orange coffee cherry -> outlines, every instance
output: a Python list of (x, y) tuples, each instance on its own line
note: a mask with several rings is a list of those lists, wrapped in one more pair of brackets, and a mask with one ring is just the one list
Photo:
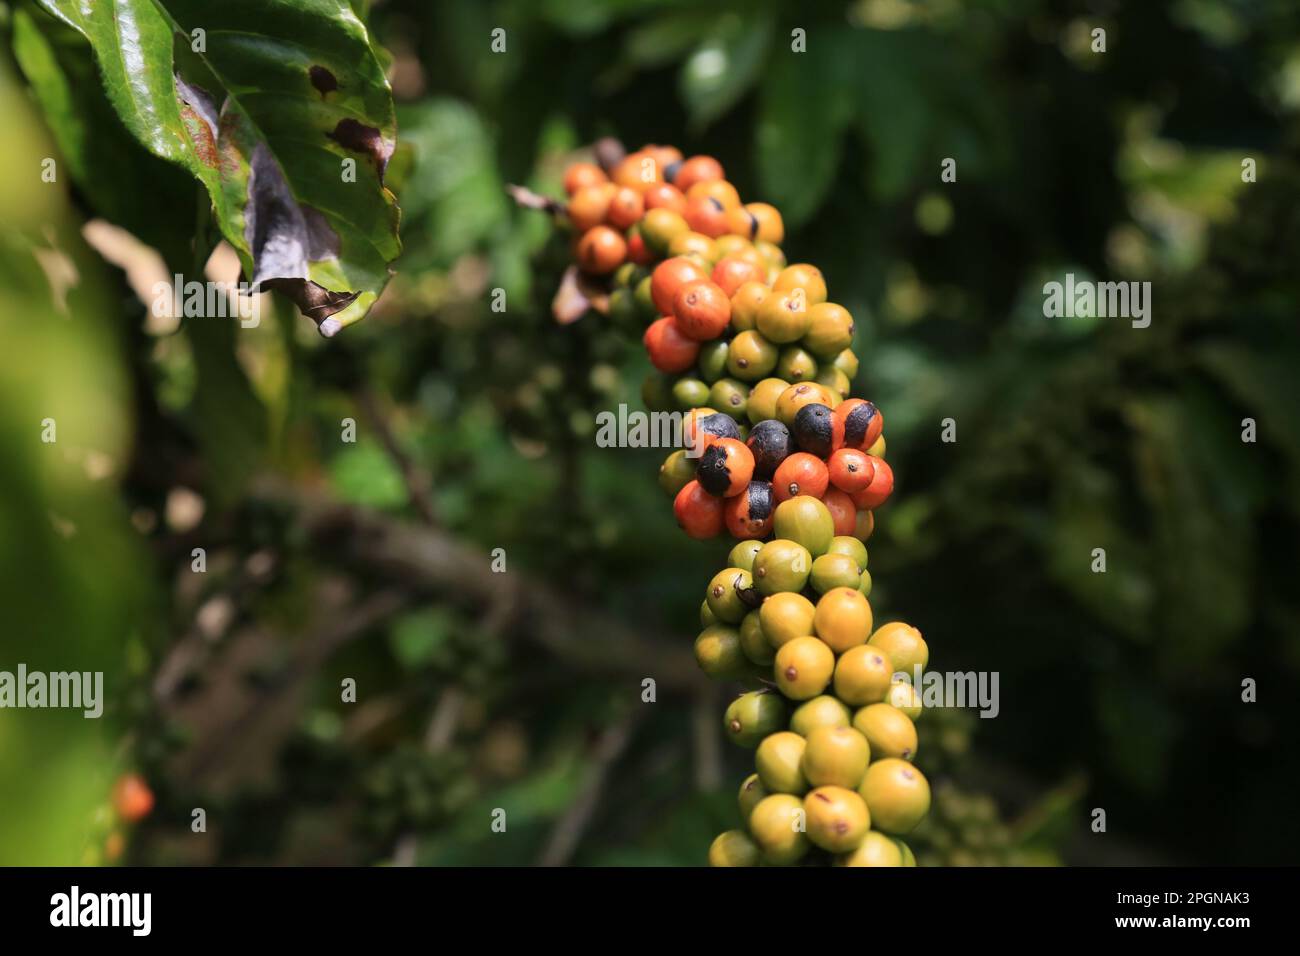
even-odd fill
[(725, 330), (730, 319), (730, 301), (724, 290), (712, 281), (701, 280), (683, 285), (674, 298), (673, 313), (682, 332), (689, 337), (701, 341), (708, 341), (718, 338)]
[(832, 487), (826, 490), (822, 499), (832, 517), (834, 535), (839, 536), (853, 536), (856, 528), (857, 511), (851, 497), (846, 493), (836, 488)]
[(614, 229), (601, 225), (588, 230), (579, 241), (577, 251), (578, 264), (583, 271), (597, 275), (609, 274), (625, 261), (627, 254), (627, 243), (621, 233)]
[(833, 452), (828, 461), (828, 470), (831, 483), (837, 488), (846, 493), (853, 494), (861, 491), (871, 484), (875, 476), (875, 468), (873, 458), (860, 449), (844, 447)]
[(701, 539), (713, 538), (720, 534), (724, 526), (723, 499), (714, 496), (705, 491), (698, 481), (692, 480), (681, 489), (674, 500), (674, 515), (680, 527), (692, 538)]
[(671, 314), (676, 293), (685, 285), (691, 282), (708, 279), (708, 274), (703, 267), (692, 261), (683, 257), (674, 257), (665, 260), (656, 266), (652, 274), (651, 295), (656, 308), (663, 314)]
[(694, 156), (681, 163), (673, 172), (672, 183), (684, 192), (697, 182), (712, 180), (720, 180), (725, 178), (723, 167), (717, 160), (707, 156)]
[(566, 194), (572, 196), (583, 187), (600, 184), (608, 182), (608, 178), (603, 170), (597, 165), (587, 162), (578, 162), (569, 166), (565, 173), (563, 183)]
[(617, 189), (612, 183), (605, 182), (582, 187), (572, 197), (567, 207), (568, 217), (577, 231), (583, 233), (604, 222), (612, 199)]
[(685, 217), (692, 230), (714, 238), (724, 235), (728, 232), (726, 207), (714, 197), (698, 196), (688, 201)]
[(733, 296), (742, 285), (751, 281), (759, 281), (763, 276), (763, 269), (751, 261), (736, 255), (727, 255), (718, 261), (713, 270), (712, 279), (728, 296)]
[(687, 202), (700, 198), (711, 198), (716, 200), (726, 211), (740, 207), (740, 197), (734, 186), (725, 180), (721, 179), (699, 181), (692, 185), (686, 192)]
[(687, 207), (687, 201), (683, 193), (673, 185), (668, 183), (654, 183), (643, 194), (644, 203), (646, 210), (658, 208), (666, 209), (679, 214), (684, 214)]
[(127, 773), (120, 777), (113, 788), (112, 801), (118, 816), (126, 822), (133, 823), (140, 821), (150, 813), (154, 804), (154, 795), (141, 775), (137, 773)]
[(866, 456), (875, 468), (872, 480), (865, 488), (852, 495), (855, 505), (858, 509), (870, 511), (880, 506), (892, 494), (894, 483), (892, 469), (884, 459), (871, 456)]
[(607, 223), (615, 228), (623, 230), (629, 228), (641, 218), (644, 212), (644, 202), (640, 193), (633, 189), (626, 187), (619, 187), (612, 197), (607, 211), (606, 218)]
[(673, 317), (664, 316), (652, 323), (643, 335), (643, 341), (651, 362), (659, 371), (667, 373), (681, 373), (692, 367), (697, 359), (700, 347), (699, 342), (688, 337), (681, 331)]
[(777, 469), (773, 477), (773, 487), (775, 496), (778, 503), (800, 495), (806, 495), (816, 498), (821, 498), (827, 490), (829, 483), (828, 471), (825, 463), (814, 455), (804, 452), (797, 452), (788, 456)]

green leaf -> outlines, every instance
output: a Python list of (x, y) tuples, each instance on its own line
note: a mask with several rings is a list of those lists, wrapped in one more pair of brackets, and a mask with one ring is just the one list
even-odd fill
[(835, 33), (817, 41), (815, 52), (799, 53), (779, 48), (769, 62), (769, 70), (762, 85), (756, 136), (756, 157), (762, 195), (781, 209), (787, 225), (796, 226), (806, 221), (821, 205), (839, 164), (843, 134), (854, 107), (851, 95), (851, 49), (844, 34)]
[(695, 128), (700, 129), (707, 126), (732, 107), (753, 84), (764, 61), (772, 38), (773, 21), (768, 14), (744, 17), (734, 14), (722, 17), (712, 32), (682, 65), (679, 81), (680, 93)]
[[(391, 92), (363, 23), (345, 0), (230, 0), (217, 4), (193, 0), (113, 0), (83, 5), (69, 0), (39, 0), (44, 7), (87, 38), (93, 48), (108, 97), (127, 129), (153, 154), (185, 168), (207, 188), (222, 235), (238, 251), (248, 280), (285, 294), (329, 336), (364, 316), (388, 279), (388, 265), (399, 253), (397, 205), (382, 177), (397, 136)], [(355, 182), (346, 181), (345, 160), (355, 163)]]
[[(93, 57), (83, 39), (47, 17), (36, 17), (22, 8), (14, 10), (12, 50), (58, 147), (61, 170), (73, 181), (97, 214), (122, 227), (160, 252), (177, 272), (188, 267), (194, 258), (190, 248), (192, 225), (188, 217), (158, 216), (157, 208), (193, 208), (194, 182), (185, 172), (148, 154), (124, 129), (99, 84)], [(152, 201), (145, 205), (137, 200), (140, 195), (149, 195)], [(71, 42), (55, 42), (52, 32)]]

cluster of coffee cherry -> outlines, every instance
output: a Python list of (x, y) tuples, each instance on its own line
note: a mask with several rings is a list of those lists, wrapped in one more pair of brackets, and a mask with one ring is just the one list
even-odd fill
[(681, 412), (682, 445), (661, 466), (660, 483), (673, 498), (676, 521), (692, 538), (709, 539), (727, 532), (739, 541), (707, 588), (695, 650), (701, 668), (713, 678), (752, 684), (728, 708), (723, 722), (730, 740), (755, 750), (755, 772), (742, 786), (739, 799), (743, 827), (720, 834), (708, 852), (712, 865), (785, 865), (814, 862), (869, 866), (915, 865), (913, 853), (901, 840), (930, 809), (930, 785), (914, 764), (921, 700), (907, 678), (928, 664), (928, 647), (917, 629), (900, 621), (874, 626), (866, 543), (874, 530), (874, 512), (893, 492), (881, 414), (873, 403), (848, 395), (859, 364), (851, 348), (854, 326), (849, 310), (828, 300), (826, 281), (814, 265), (786, 263), (781, 213), (765, 203), (743, 203), (716, 159), (653, 145), (597, 163), (577, 162), (566, 171), (563, 216), (572, 228), (574, 262), (600, 305), (621, 327), (638, 330), (655, 371), (642, 386), (650, 410)]

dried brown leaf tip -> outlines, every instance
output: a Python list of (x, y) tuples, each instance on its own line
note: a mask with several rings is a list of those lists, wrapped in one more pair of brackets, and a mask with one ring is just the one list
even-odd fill
[(591, 309), (606, 315), (609, 309), (609, 293), (580, 272), (576, 267), (570, 266), (565, 272), (552, 303), (553, 315), (558, 324), (566, 325), (575, 322)]

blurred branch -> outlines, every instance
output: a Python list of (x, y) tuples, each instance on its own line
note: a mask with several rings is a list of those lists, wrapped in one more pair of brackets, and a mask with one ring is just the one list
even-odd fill
[(710, 685), (701, 688), (694, 694), (692, 709), (692, 736), (696, 789), (702, 792), (714, 792), (722, 788), (723, 776), (723, 760), (720, 744), (718, 709), (718, 697), (715, 686)]
[(538, 865), (550, 867), (567, 865), (576, 850), (601, 800), (610, 771), (630, 743), (635, 728), (642, 718), (644, 709), (631, 710), (627, 716), (609, 726), (598, 738), (582, 789), (557, 822), (538, 861)]
[(434, 504), (429, 492), (431, 477), (415, 462), (398, 441), (382, 409), (377, 395), (372, 386), (366, 386), (359, 391), (357, 398), (364, 414), (376, 432), (387, 453), (399, 468), (411, 503), (426, 523), (437, 526), (439, 522)]
[(653, 678), (658, 685), (691, 692), (706, 682), (690, 653), (666, 637), (653, 636), (629, 627), (619, 618), (578, 605), (566, 595), (518, 571), (494, 573), (488, 556), (439, 529), (411, 525), (365, 509), (309, 495), (285, 486), (262, 488), (258, 495), (298, 507), (304, 532), (320, 554), (360, 572), (381, 575), (388, 585), (455, 596), (488, 608), (501, 607), (503, 634), (516, 620), (527, 622), (519, 631), (544, 649), (573, 666), (619, 678)]

